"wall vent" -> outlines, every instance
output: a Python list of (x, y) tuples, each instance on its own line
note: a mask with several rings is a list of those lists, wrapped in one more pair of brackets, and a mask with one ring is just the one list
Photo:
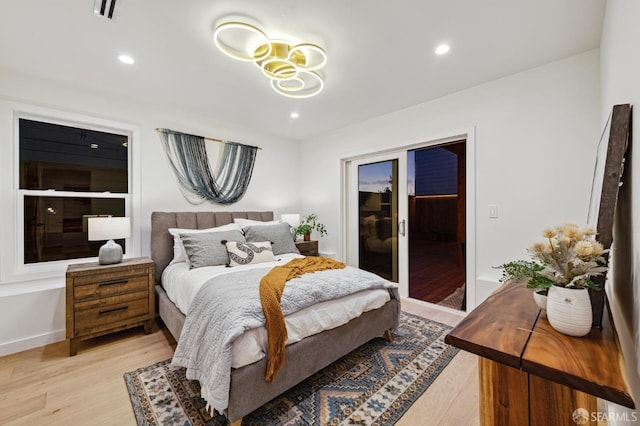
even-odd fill
[(116, 16), (116, 0), (95, 0), (94, 13), (98, 16), (100, 16), (110, 20), (114, 20)]

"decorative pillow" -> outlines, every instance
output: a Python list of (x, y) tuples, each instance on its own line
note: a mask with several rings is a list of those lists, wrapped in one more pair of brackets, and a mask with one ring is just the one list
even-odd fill
[(224, 240), (245, 242), (245, 239), (240, 230), (230, 230), (228, 231), (223, 231), (200, 233), (179, 233), (180, 237), (190, 264), (190, 268), (197, 268), (206, 266), (227, 265), (229, 262), (229, 257), (227, 253), (226, 246), (221, 242)]
[(247, 226), (264, 226), (277, 224), (282, 223), (281, 220), (264, 221), (252, 220), (253, 219), (234, 218), (234, 223), (238, 225), (242, 228), (243, 228)]
[(286, 253), (299, 253), (292, 239), (290, 231), (290, 225), (286, 223), (280, 223), (278, 224), (270, 225), (252, 226), (244, 227), (243, 230), (247, 242), (271, 241), (274, 255), (278, 255)]
[(202, 229), (194, 229), (172, 228), (168, 229), (169, 233), (174, 237), (174, 257), (170, 264), (181, 262), (189, 262), (187, 257), (179, 235), (181, 233), (194, 233), (217, 232), (232, 230), (239, 230), (241, 229), (240, 225), (233, 223), (228, 224), (212, 228)]
[(230, 262), (229, 266), (236, 266), (275, 261), (271, 241), (255, 242), (226, 241), (225, 243)]

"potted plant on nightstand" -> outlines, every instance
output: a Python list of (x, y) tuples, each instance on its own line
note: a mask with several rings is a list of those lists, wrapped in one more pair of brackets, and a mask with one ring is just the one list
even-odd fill
[(303, 235), (304, 241), (310, 241), (311, 232), (316, 231), (320, 233), (321, 237), (327, 235), (326, 226), (318, 221), (318, 216), (314, 213), (310, 214), (305, 216), (302, 221), (300, 225), (296, 229), (296, 235)]
[[(520, 260), (509, 262), (497, 267), (503, 269), (502, 280), (527, 281), (527, 287), (536, 289), (537, 294), (547, 289), (546, 311), (549, 322), (553, 328), (564, 334), (579, 337), (588, 334), (592, 324), (592, 309), (588, 289), (602, 290), (590, 280), (608, 270), (602, 255), (608, 251), (595, 239), (596, 231), (588, 227), (581, 230), (576, 224), (566, 224), (558, 227), (544, 230), (543, 235), (545, 240), (533, 244), (529, 249), (532, 256), (532, 261)], [(534, 294), (537, 303), (541, 299)]]

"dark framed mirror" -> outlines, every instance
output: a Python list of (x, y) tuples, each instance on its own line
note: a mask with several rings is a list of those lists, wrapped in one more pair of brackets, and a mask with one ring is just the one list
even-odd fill
[[(592, 187), (591, 198), (588, 215), (588, 224), (596, 228), (598, 233), (597, 239), (606, 249), (610, 249), (613, 241), (613, 227), (616, 205), (620, 186), (623, 182), (623, 177), (625, 157), (630, 141), (631, 117), (631, 104), (621, 104), (613, 107), (600, 141), (598, 149)], [(606, 274), (596, 277), (592, 280), (603, 290), (599, 291), (590, 290), (590, 294), (593, 312), (593, 325), (601, 328), (606, 296), (604, 289), (606, 278)], [(604, 256), (608, 260), (608, 254)]]

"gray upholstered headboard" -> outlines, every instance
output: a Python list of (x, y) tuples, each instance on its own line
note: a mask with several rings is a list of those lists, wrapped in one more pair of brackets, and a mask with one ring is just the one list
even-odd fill
[(264, 221), (268, 221), (273, 220), (273, 212), (269, 211), (262, 212), (153, 212), (151, 218), (151, 232), (150, 251), (152, 260), (155, 262), (155, 278), (157, 283), (159, 283), (164, 269), (166, 268), (173, 258), (173, 237), (168, 233), (168, 228), (204, 229), (232, 223), (234, 218), (241, 218)]

